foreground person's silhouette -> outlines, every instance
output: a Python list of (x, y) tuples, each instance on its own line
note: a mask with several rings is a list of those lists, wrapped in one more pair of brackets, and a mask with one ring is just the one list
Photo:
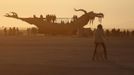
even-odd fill
[[(107, 57), (107, 53), (106, 46), (104, 40), (104, 32), (103, 28), (101, 24), (100, 23), (97, 27), (97, 30), (95, 32), (95, 48), (92, 59), (93, 60), (97, 59), (97, 48), (100, 46), (104, 47), (103, 48), (103, 59), (107, 60), (108, 58)], [(100, 57), (100, 56), (99, 55), (99, 57)]]

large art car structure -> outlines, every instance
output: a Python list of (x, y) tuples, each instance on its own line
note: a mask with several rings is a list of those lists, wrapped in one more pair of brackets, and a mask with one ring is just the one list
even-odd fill
[(46, 34), (59, 35), (75, 35), (82, 29), (84, 28), (82, 27), (88, 24), (89, 21), (89, 23), (93, 23), (93, 22), (95, 19), (97, 17), (101, 23), (102, 18), (104, 18), (104, 14), (102, 13), (94, 13), (93, 11), (87, 12), (86, 10), (82, 9), (73, 9), (78, 12), (79, 11), (81, 11), (85, 13), (79, 17), (78, 18), (75, 14), (71, 19), (70, 17), (71, 21), (69, 23), (69, 21), (65, 23), (66, 22), (62, 21), (59, 23), (55, 21), (58, 19), (55, 15), (46, 15), (46, 17), (43, 17), (43, 15), (40, 15), (40, 17), (36, 17), (34, 14), (33, 17), (25, 18), (19, 17), (17, 13), (13, 12), (8, 13), (7, 12), (5, 16), (8, 17), (18, 19), (26, 22), (30, 24), (33, 24), (38, 27), (39, 34), (40, 33)]

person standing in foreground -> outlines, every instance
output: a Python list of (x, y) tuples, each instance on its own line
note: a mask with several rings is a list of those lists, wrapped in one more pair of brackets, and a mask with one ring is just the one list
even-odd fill
[(103, 52), (105, 60), (109, 59), (107, 57), (107, 53), (106, 46), (104, 40), (104, 32), (103, 28), (101, 24), (100, 23), (97, 27), (97, 31), (96, 29), (94, 36), (95, 36), (95, 49), (93, 55), (92, 60), (95, 60), (96, 56), (97, 49), (99, 45), (103, 47), (104, 51), (104, 54)]

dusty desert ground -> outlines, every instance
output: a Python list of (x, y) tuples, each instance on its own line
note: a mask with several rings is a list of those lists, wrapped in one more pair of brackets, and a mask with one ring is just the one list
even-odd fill
[(93, 61), (91, 60), (93, 52), (94, 46), (93, 42), (93, 38), (85, 38), (65, 37), (0, 37), (0, 75), (134, 75), (134, 38), (110, 38), (106, 41), (108, 52), (109, 61)]

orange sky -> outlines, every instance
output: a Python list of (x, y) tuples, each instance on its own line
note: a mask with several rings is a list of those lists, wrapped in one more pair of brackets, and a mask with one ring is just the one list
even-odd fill
[[(38, 16), (41, 14), (45, 15), (48, 14), (56, 14), (58, 18), (59, 17), (71, 17), (75, 14), (80, 16), (83, 13), (79, 12), (76, 12), (72, 9), (75, 8), (82, 8), (88, 11), (100, 12), (104, 13), (105, 17), (103, 21), (104, 27), (107, 28), (115, 28), (113, 27), (120, 28), (133, 28), (134, 30), (134, 9), (133, 11), (134, 5), (134, 0), (1, 0), (0, 3), (0, 13), (3, 12), (0, 15), (5, 15), (3, 14), (12, 11), (17, 12), (19, 16), (24, 17), (29, 17), (35, 14)], [(92, 27), (96, 26), (98, 23), (99, 22), (95, 22), (93, 26), (90, 27)]]

